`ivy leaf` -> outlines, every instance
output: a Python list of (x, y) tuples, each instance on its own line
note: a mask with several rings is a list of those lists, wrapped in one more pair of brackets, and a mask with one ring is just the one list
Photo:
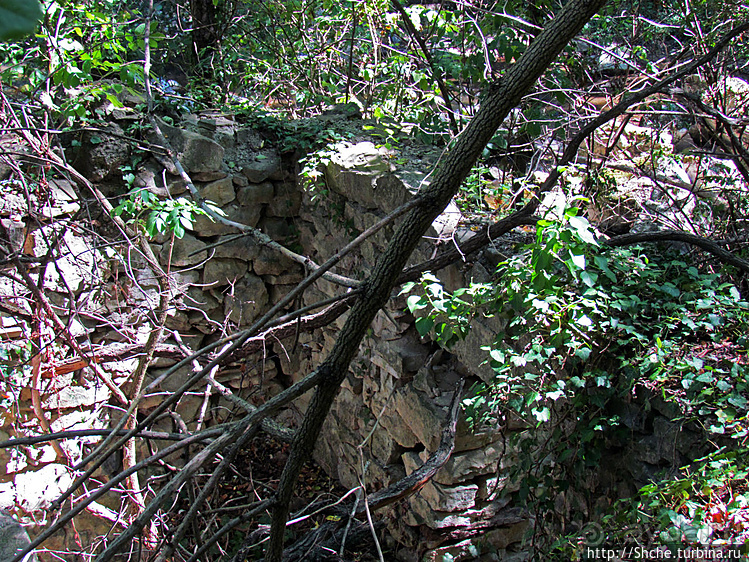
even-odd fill
[(40, 4), (37, 0), (0, 0), (0, 40), (4, 41), (11, 40), (20, 39), (34, 32), (39, 21), (42, 15)]
[(586, 258), (584, 254), (576, 254), (572, 253), (570, 256), (571, 261), (577, 269), (581, 270), (585, 270), (586, 266)]
[(583, 282), (589, 287), (594, 287), (598, 279), (598, 274), (586, 271), (581, 272), (581, 278)]
[(569, 225), (574, 229), (581, 240), (593, 245), (598, 246), (598, 243), (590, 228), (590, 224), (586, 218), (577, 216), (569, 217)]
[(407, 298), (406, 303), (409, 311), (414, 312), (414, 311), (426, 308), (427, 304), (421, 296), (417, 295), (411, 295)]
[(594, 260), (599, 269), (605, 274), (607, 278), (613, 282), (617, 281), (616, 275), (613, 273), (609, 267), (609, 261), (607, 257), (601, 256), (594, 256)]
[(542, 407), (544, 408), (537, 409), (535, 408), (531, 410), (535, 418), (541, 423), (549, 421), (550, 417), (550, 411), (548, 407)]
[(429, 317), (421, 317), (416, 319), (415, 326), (419, 334), (423, 337), (427, 335), (431, 330), (434, 324), (434, 320)]

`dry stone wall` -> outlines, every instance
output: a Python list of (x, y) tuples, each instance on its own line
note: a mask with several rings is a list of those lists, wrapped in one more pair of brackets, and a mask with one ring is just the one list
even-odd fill
[[(229, 219), (258, 228), (280, 243), (294, 246), (320, 264), (371, 225), (409, 199), (427, 177), (435, 158), (410, 158), (407, 171), (394, 165), (393, 155), (366, 141), (341, 144), (325, 170), (326, 191), (308, 191), (298, 182), (296, 160), (269, 147), (258, 131), (238, 125), (231, 116), (216, 114), (193, 117), (181, 127), (161, 125), (202, 195), (222, 208)], [(315, 459), (347, 488), (364, 484), (369, 492), (383, 488), (416, 470), (437, 447), (458, 379), (490, 380), (482, 349), (502, 327), (497, 319), (477, 318), (467, 339), (448, 352), (419, 337), (398, 291), (377, 316), (344, 383), (315, 450)], [(514, 493), (519, 485), (507, 477), (518, 453), (511, 448), (512, 435), (530, 429), (509, 420), (497, 426), (471, 428), (461, 419), (453, 456), (418, 493), (386, 510), (385, 515), (399, 560), (525, 560), (529, 555), (523, 540), (534, 520)], [(147, 378), (152, 382), (178, 361), (181, 345), (195, 351), (230, 332), (247, 326), (303, 278), (302, 266), (250, 240), (228, 225), (201, 217), (181, 240), (162, 236), (154, 242), (155, 253), (173, 278), (174, 298), (167, 322), (168, 335)], [(143, 344), (148, 336), (147, 315), (159, 300), (155, 273), (134, 251), (97, 242), (93, 232), (79, 226), (65, 230), (64, 258), (42, 273), (47, 294), (76, 337), (107, 348)], [(698, 453), (695, 436), (673, 422), (666, 407), (621, 404), (621, 414), (634, 438), (604, 461), (597, 477), (559, 500), (560, 518), (572, 510), (591, 510), (602, 491), (643, 482), (664, 466), (676, 466)], [(298, 335), (297, 341), (269, 341), (263, 353), (218, 372), (217, 380), (251, 401), (260, 402), (311, 372), (330, 350), (343, 319), (324, 329)], [(112, 422), (111, 392), (92, 376), (68, 374), (38, 388), (53, 430), (107, 427)], [(4, 225), (33, 258), (44, 255), (48, 238), (89, 210), (65, 181), (54, 181), (48, 214), (59, 221), (43, 227), (24, 214), (24, 200), (7, 197), (0, 211)], [(38, 458), (0, 451), (7, 476), (0, 478), (0, 508), (23, 507), (29, 513), (42, 506), (28, 494), (52, 499), (65, 485), (65, 479), (45, 479), (44, 490), (26, 493), (19, 487), (26, 476), (44, 470), (66, 475), (53, 450)], [(202, 384), (180, 400), (179, 416), (190, 427), (223, 421), (234, 406)], [(130, 148), (88, 144), (77, 162), (82, 172), (101, 181), (103, 190), (114, 194), (115, 184), (108, 185)], [(170, 161), (158, 155), (142, 162), (133, 183), (163, 197), (179, 197), (186, 191)], [(459, 228), (460, 211), (452, 204), (436, 222), (410, 260), (413, 264), (431, 257), (438, 246), (472, 234)], [(394, 227), (386, 226), (340, 263), (339, 273), (363, 279), (386, 246)], [(491, 256), (468, 256), (465, 261), (438, 272), (448, 289), (490, 278)], [(190, 365), (158, 384), (140, 407), (145, 414), (193, 373)], [(119, 385), (132, 371), (136, 360), (119, 357), (114, 351), (100, 363)], [(305, 293), (303, 305), (341, 294), (344, 289), (322, 280)], [(26, 288), (1, 277), (3, 295), (30, 313)], [(5, 330), (29, 331), (28, 323), (5, 308), (0, 312)], [(117, 506), (96, 505), (96, 515), (108, 526)], [(27, 393), (20, 392), (18, 416), (32, 421)], [(70, 458), (81, 458), (81, 441), (61, 441)], [(281, 415), (286, 422), (298, 421), (306, 406), (304, 396), (297, 408)], [(13, 421), (5, 418), (0, 438), (9, 438)], [(174, 420), (164, 419), (158, 429), (170, 431)], [(99, 412), (93, 419), (84, 418), (84, 408)], [(103, 530), (92, 525), (87, 531), (94, 537)]]

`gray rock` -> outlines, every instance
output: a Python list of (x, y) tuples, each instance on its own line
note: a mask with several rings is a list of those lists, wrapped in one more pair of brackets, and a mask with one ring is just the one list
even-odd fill
[(301, 266), (289, 258), (270, 248), (266, 247), (262, 247), (258, 256), (253, 263), (254, 272), (258, 275), (270, 275), (279, 276), (283, 274), (301, 269)]
[(298, 283), (302, 281), (304, 277), (301, 268), (278, 275), (267, 275), (263, 277), (267, 284), (277, 287), (286, 292), (294, 288)]
[(49, 179), (49, 186), (51, 189), (54, 200), (58, 202), (67, 202), (76, 201), (78, 197), (76, 190), (72, 183), (67, 179)]
[(499, 428), (491, 425), (477, 427), (467, 424), (462, 414), (459, 419), (455, 441), (454, 454), (462, 452), (481, 448), (499, 439)]
[(91, 406), (95, 404), (105, 402), (111, 396), (111, 391), (103, 385), (99, 387), (69, 386), (64, 388), (52, 395), (42, 401), (42, 408), (46, 410), (53, 410)]
[[(64, 242), (61, 246), (64, 255), (55, 261), (55, 266), (46, 268), (45, 283), (45, 288), (65, 292), (68, 288), (77, 294), (85, 287), (96, 281), (98, 265), (103, 262), (98, 251), (90, 247), (89, 241), (76, 235), (71, 231), (66, 231), (63, 237)], [(43, 232), (39, 230), (38, 235)]]
[[(262, 209), (260, 206), (238, 206), (234, 204), (222, 209), (226, 214), (226, 218), (232, 221), (246, 226), (255, 227), (259, 222)], [(200, 236), (208, 237), (229, 234), (237, 234), (240, 230), (217, 220), (215, 221), (206, 216), (198, 216), (193, 225), (193, 230)]]
[(237, 199), (241, 205), (255, 205), (268, 204), (272, 202), (274, 197), (274, 187), (272, 183), (268, 181), (255, 184), (250, 184), (240, 189), (237, 194)]
[(268, 216), (285, 217), (291, 217), (298, 216), (300, 211), (302, 200), (302, 193), (294, 183), (287, 182), (282, 184), (276, 185), (275, 194), (267, 210)]
[(498, 316), (488, 318), (481, 315), (475, 315), (471, 322), (471, 329), (466, 338), (456, 343), (451, 350), (465, 366), (468, 370), (481, 378), (485, 382), (491, 382), (496, 375), (487, 362), (488, 354), (483, 348), (487, 342), (494, 341), (504, 327), (504, 321)]
[[(259, 228), (272, 239), (282, 243), (293, 236), (293, 232), (290, 224), (285, 218), (265, 217), (258, 224)], [(341, 249), (339, 245), (337, 249)]]
[(248, 265), (245, 261), (234, 259), (212, 258), (205, 265), (203, 275), (203, 284), (211, 286), (223, 286), (229, 284), (234, 284), (237, 280), (242, 278), (248, 271)]
[(189, 308), (194, 308), (206, 312), (210, 312), (220, 308), (222, 301), (222, 297), (220, 292), (207, 287), (199, 286), (189, 286), (185, 294), (185, 305)]
[(199, 240), (187, 232), (182, 239), (175, 238), (171, 252), (169, 244), (165, 244), (159, 254), (159, 258), (162, 264), (166, 265), (171, 258), (171, 266), (182, 267), (198, 264), (207, 257), (207, 251), (201, 251), (194, 254), (192, 253), (205, 247), (205, 243)]
[(110, 123), (104, 127), (102, 131), (88, 131), (84, 133), (82, 144), (76, 156), (74, 163), (75, 167), (90, 181), (98, 182), (121, 173), (119, 169), (130, 160), (130, 143), (122, 138), (125, 134), (122, 128), (115, 123)]
[(495, 549), (504, 549), (511, 545), (521, 543), (530, 524), (529, 520), (524, 518), (519, 507), (506, 510), (505, 518), (509, 521), (517, 521), (506, 526), (495, 529), (489, 531), (481, 537), (482, 542), (490, 545)]
[(255, 155), (255, 160), (246, 164), (242, 169), (242, 172), (251, 183), (260, 183), (279, 174), (281, 167), (281, 157), (274, 151), (263, 151)]
[(11, 244), (12, 251), (17, 252), (22, 250), (23, 248), (26, 237), (26, 224), (18, 217), (12, 217), (14, 218), (0, 219), (0, 223), (7, 233)]
[[(31, 543), (27, 532), (14, 518), (0, 512), (0, 562), (9, 562), (20, 552), (27, 548)], [(31, 553), (24, 558), (23, 562), (36, 562), (37, 558), (35, 554)]]
[(451, 527), (464, 527), (472, 524), (472, 518), (466, 515), (462, 514), (439, 512), (433, 510), (424, 498), (419, 493), (409, 498), (408, 502), (409, 508), (406, 513), (405, 524), (413, 526), (425, 525), (430, 528), (436, 530)]
[(264, 283), (260, 278), (248, 272), (224, 298), (224, 311), (226, 316), (232, 321), (241, 326), (247, 325), (257, 318), (264, 309), (268, 302), (268, 293)]
[[(341, 144), (325, 170), (326, 181), (328, 186), (335, 192), (368, 208), (378, 208), (378, 204), (375, 200), (375, 193), (379, 180), (386, 174), (390, 173), (392, 167), (384, 160), (383, 156), (371, 142), (363, 142), (355, 145)], [(393, 187), (386, 180), (382, 186)]]
[(443, 426), (445, 422), (445, 411), (437, 406), (424, 394), (416, 391), (410, 386), (404, 386), (397, 391), (393, 397), (393, 406), (405, 423), (426, 447), (427, 451), (434, 452), (438, 447)]
[(261, 148), (264, 142), (262, 137), (255, 129), (249, 128), (241, 128), (236, 131), (236, 135), (237, 145), (244, 146), (253, 151)]
[(477, 449), (460, 454), (453, 454), (441, 469), (435, 475), (434, 480), (441, 484), (450, 485), (469, 480), (479, 475), (484, 475), (496, 472), (499, 460), (506, 448), (500, 435), (500, 440)]
[(198, 182), (212, 182), (220, 180), (226, 178), (228, 174), (226, 172), (219, 170), (214, 171), (206, 172), (198, 172), (194, 174), (191, 179)]
[(635, 455), (637, 459), (653, 465), (659, 465), (663, 460), (672, 466), (680, 466), (681, 458), (677, 447), (678, 439), (680, 432), (680, 425), (659, 416), (654, 419), (653, 424), (653, 434), (645, 437), (639, 441)]
[[(182, 165), (188, 173), (194, 173), (213, 172), (219, 170), (223, 164), (224, 148), (213, 140), (194, 132), (171, 126), (162, 121), (159, 124), (162, 131), (176, 153)], [(176, 170), (171, 162), (161, 159), (166, 168), (175, 175)]]
[(232, 182), (233, 180), (235, 186), (240, 188), (249, 185), (249, 181), (244, 175), (238, 174), (236, 174), (232, 176)]
[(20, 506), (27, 512), (45, 508), (71, 485), (74, 480), (68, 467), (57, 463), (52, 463), (35, 470), (16, 474), (13, 481), (0, 483), (0, 505), (7, 507), (14, 504)]
[(230, 177), (224, 177), (224, 178), (213, 181), (204, 186), (200, 190), (200, 195), (205, 199), (220, 207), (221, 207), (235, 200), (236, 195), (234, 189), (233, 182)]
[(221, 258), (228, 258), (239, 259), (247, 261), (251, 261), (257, 257), (260, 251), (260, 247), (255, 242), (251, 236), (247, 236), (240, 238), (233, 238), (231, 234), (220, 238), (219, 241), (228, 240), (227, 242), (217, 246), (213, 249), (214, 257)]
[(398, 457), (402, 454), (403, 450), (387, 432), (378, 427), (372, 435), (371, 442), (371, 451), (375, 458), (387, 464), (390, 464), (396, 461)]

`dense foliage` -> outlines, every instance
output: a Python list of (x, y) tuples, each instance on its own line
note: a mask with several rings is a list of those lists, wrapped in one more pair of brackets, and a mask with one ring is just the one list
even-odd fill
[[(620, 407), (642, 395), (673, 402), (679, 423), (700, 425), (715, 445), (706, 456), (683, 468), (678, 480), (669, 475), (645, 487), (630, 500), (621, 500), (605, 519), (610, 539), (637, 544), (670, 544), (693, 543), (721, 537), (744, 544), (747, 498), (740, 484), (748, 468), (744, 447), (748, 434), (749, 363), (746, 359), (749, 304), (721, 273), (693, 266), (678, 247), (605, 248), (577, 207), (557, 209), (557, 214), (538, 222), (536, 240), (499, 265), (494, 281), (448, 293), (432, 275), (422, 278), (421, 290), (407, 298), (410, 310), (418, 315), (417, 327), (425, 336), (433, 329), (436, 340), (447, 347), (467, 334), (473, 314), (499, 316), (506, 327), (498, 340), (486, 347), (488, 361), (496, 374), (493, 383), (475, 385), (472, 396), (464, 402), (469, 420), (477, 424), (494, 423), (515, 416), (544, 431), (521, 434), (517, 445), (528, 454), (514, 468), (511, 476), (519, 481), (519, 494), (545, 514), (552, 513), (558, 495), (578, 485), (607, 455), (616, 454), (631, 432)], [(563, 560), (574, 549), (575, 540), (560, 542)], [(410, 292), (417, 287), (412, 283), (403, 289)], [(726, 490), (738, 486), (735, 494)]]

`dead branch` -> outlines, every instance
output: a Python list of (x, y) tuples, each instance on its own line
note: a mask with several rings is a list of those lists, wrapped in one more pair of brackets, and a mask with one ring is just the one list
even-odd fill
[[(413, 494), (424, 486), (448, 460), (454, 448), (457, 425), (465, 380), (461, 378), (454, 393), (443, 429), (439, 446), (420, 467), (404, 478), (379, 491), (367, 496), (366, 506), (362, 501), (349, 517), (360, 517), (367, 514), (367, 509), (374, 511), (387, 506)], [(345, 519), (335, 522), (326, 522), (297, 542), (284, 550), (283, 560), (307, 560), (306, 556), (316, 547), (324, 546), (335, 549), (339, 544), (345, 531)], [(369, 531), (371, 526), (363, 525), (364, 530)]]
[[(319, 312), (296, 319), (289, 319), (284, 323), (268, 329), (259, 335), (248, 339), (243, 346), (231, 355), (225, 357), (222, 363), (224, 365), (234, 362), (262, 350), (264, 343), (271, 339), (280, 340), (294, 336), (298, 333), (311, 331), (328, 325), (348, 310), (351, 305), (349, 301), (359, 293), (348, 293), (334, 299), (340, 301)], [(292, 315), (286, 316), (295, 316), (301, 311), (297, 311)], [(318, 307), (319, 303), (312, 306)]]
[(749, 273), (749, 261), (742, 258), (727, 250), (718, 243), (710, 239), (682, 231), (670, 230), (665, 231), (637, 233), (623, 235), (614, 237), (607, 240), (601, 240), (602, 243), (611, 247), (619, 247), (642, 243), (668, 241), (682, 242), (698, 247), (716, 257), (721, 261), (725, 263), (733, 266), (745, 273)]
[[(380, 509), (414, 493), (424, 486), (447, 461), (452, 453), (453, 449), (462, 394), (465, 381), (461, 379), (454, 393), (451, 403), (446, 424), (443, 428), (439, 447), (429, 457), (421, 467), (396, 483), (368, 496), (368, 508), (374, 510)], [(357, 516), (364, 513), (365, 507), (361, 506), (357, 512)]]
[[(159, 493), (147, 506), (143, 514), (134, 521), (126, 532), (116, 538), (96, 561), (103, 562), (111, 559), (119, 550), (133, 539), (167, 499), (197, 470), (217, 453), (236, 441), (247, 432), (254, 432), (258, 430), (258, 425), (265, 417), (273, 415), (290, 402), (316, 386), (322, 377), (322, 373), (315, 371), (297, 383), (270, 399), (251, 414), (225, 428), (222, 434), (189, 462)], [(132, 430), (125, 435), (123, 440), (132, 436)], [(145, 419), (139, 426), (151, 422)]]
[[(19, 552), (10, 562), (22, 562), (26, 555), (42, 544), (60, 530), (76, 516), (93, 502), (126, 479), (133, 473), (150, 465), (193, 443), (207, 439), (226, 435), (225, 428), (212, 428), (201, 433), (187, 437), (159, 451), (150, 457), (141, 461), (129, 469), (118, 474), (105, 484), (85, 497), (81, 498), (71, 510), (60, 517), (35, 539), (31, 543), (23, 552)], [(126, 435), (130, 434), (129, 430)]]
[(548, 192), (555, 186), (561, 176), (559, 169), (573, 161), (581, 144), (597, 129), (606, 123), (622, 115), (633, 105), (640, 103), (648, 97), (661, 91), (670, 84), (696, 71), (696, 69), (710, 61), (736, 37), (749, 30), (749, 23), (745, 23), (728, 32), (708, 53), (686, 66), (681, 70), (637, 93), (623, 99), (612, 109), (599, 115), (579, 131), (568, 145), (559, 161), (545, 182), (537, 191), (537, 198), (522, 209), (493, 224), (484, 231), (478, 233), (457, 248), (452, 247), (432, 259), (405, 269), (399, 278), (398, 283), (416, 280), (424, 271), (436, 271), (457, 261), (464, 255), (468, 255), (486, 246), (490, 241), (503, 235), (518, 226), (535, 224), (536, 220), (531, 217), (538, 205), (540, 194)]
[[(15, 438), (0, 442), (0, 449), (34, 445), (47, 442), (54, 440), (71, 439), (93, 436), (105, 436), (112, 433), (112, 429), (88, 429), (86, 430), (70, 430), (34, 436), (19, 438)], [(135, 436), (146, 439), (178, 441), (193, 437), (193, 435), (187, 434), (152, 431), (141, 431)], [(212, 434), (207, 435), (201, 432), (202, 440), (210, 439)], [(223, 426), (212, 427), (210, 431), (222, 430)], [(123, 435), (127, 433), (127, 430), (118, 430), (116, 434)]]
[(128, 401), (121, 389), (113, 382), (110, 376), (101, 369), (81, 347), (55, 312), (48, 300), (30, 276), (25, 266), (18, 258), (14, 258), (13, 261), (21, 278), (26, 286), (34, 296), (35, 300), (52, 323), (58, 333), (63, 337), (66, 342), (81, 358), (85, 358), (89, 362), (89, 366), (97, 377), (109, 388), (120, 403), (126, 405)]

